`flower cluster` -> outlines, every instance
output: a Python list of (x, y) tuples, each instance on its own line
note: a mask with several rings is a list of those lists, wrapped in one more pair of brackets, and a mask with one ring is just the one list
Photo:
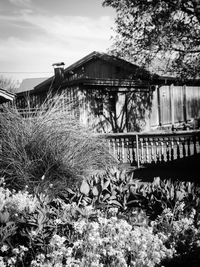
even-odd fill
[(154, 232), (164, 232), (167, 237), (166, 244), (170, 244), (176, 251), (176, 254), (182, 254), (200, 247), (200, 229), (198, 225), (196, 225), (194, 220), (196, 214), (196, 210), (192, 208), (188, 214), (184, 214), (183, 209), (184, 205), (182, 202), (173, 212), (169, 208), (165, 209), (162, 213), (152, 225), (154, 229)]
[(31, 213), (34, 212), (38, 202), (36, 197), (34, 197), (26, 191), (19, 191), (17, 192), (13, 191), (15, 190), (11, 191), (9, 189), (2, 187), (0, 187), (0, 212), (6, 210), (11, 210), (17, 212), (21, 212), (26, 209), (28, 211), (27, 212)]
[(162, 259), (167, 257), (171, 258), (174, 252), (173, 249), (167, 249), (164, 244), (166, 236), (153, 234), (153, 227), (133, 227), (126, 221), (122, 219), (119, 219), (115, 216), (108, 219), (100, 216), (97, 222), (81, 221), (75, 223), (75, 228), (81, 236), (74, 245), (73, 249), (78, 251), (81, 256), (81, 263), (85, 266), (118, 266), (116, 267), (125, 266), (152, 266), (152, 267), (161, 262)]
[[(28, 248), (24, 246), (19, 246), (17, 247), (12, 249), (11, 254), (13, 255), (10, 257), (0, 257), (0, 267), (7, 267), (7, 266), (11, 267), (15, 267), (17, 262), (22, 261), (25, 254), (28, 250)], [(8, 251), (9, 249), (9, 247), (5, 245), (3, 245), (0, 250), (3, 252), (3, 253)]]
[[(0, 222), (2, 230), (0, 233), (0, 267), (17, 266), (44, 267), (113, 267), (152, 267), (161, 265), (164, 261), (187, 252), (188, 248), (195, 248), (200, 246), (199, 242), (200, 238), (200, 230), (195, 222), (196, 214), (196, 210), (191, 208), (189, 213), (184, 213), (184, 203), (180, 203), (173, 210), (169, 208), (164, 209), (161, 215), (153, 222), (149, 219), (144, 211), (133, 209), (125, 214), (117, 208), (113, 207), (98, 209), (90, 205), (87, 206), (79, 205), (74, 202), (67, 204), (62, 199), (50, 199), (44, 194), (38, 195), (37, 198), (25, 191), (13, 192), (0, 186)], [(13, 211), (21, 213), (17, 220), (12, 220), (5, 216)], [(19, 243), (20, 235), (24, 237), (25, 243)], [(12, 235), (15, 236), (12, 240)]]

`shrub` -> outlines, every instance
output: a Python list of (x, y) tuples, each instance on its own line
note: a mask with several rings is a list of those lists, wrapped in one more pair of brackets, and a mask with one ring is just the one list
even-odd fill
[(180, 257), (192, 252), (200, 248), (199, 239), (200, 235), (199, 222), (195, 217), (198, 211), (193, 208), (190, 212), (185, 210), (184, 201), (176, 205), (174, 209), (166, 208), (155, 221), (145, 221), (141, 224), (141, 220), (140, 213), (135, 212), (135, 221), (132, 223), (127, 216), (122, 216), (123, 214), (116, 206), (108, 205), (107, 209), (98, 209), (94, 206), (90, 205), (84, 206), (74, 202), (67, 204), (62, 200), (58, 198), (51, 198), (47, 193), (38, 193), (35, 195), (30, 194), (26, 191), (15, 192), (1, 186), (0, 191), (0, 266), (27, 266), (36, 267), (57, 266), (70, 267), (75, 266), (79, 267), (84, 266), (92, 267), (97, 266), (107, 267), (114, 266), (119, 267), (123, 266), (133, 267), (170, 265), (176, 256), (176, 263)]
[[(173, 253), (172, 249), (167, 249), (164, 244), (164, 235), (154, 234), (152, 227), (145, 226), (141, 227), (133, 227), (127, 221), (116, 216), (116, 210), (109, 209), (106, 213), (88, 206), (84, 208), (79, 208), (76, 203), (66, 204), (60, 199), (51, 199), (47, 196), (41, 193), (34, 197), (26, 192), (12, 192), (9, 190), (1, 187), (1, 195), (2, 197), (0, 214), (4, 216), (8, 214), (7, 220), (0, 220), (0, 233), (1, 237), (0, 250), (0, 258), (2, 266), (80, 266), (147, 266), (154, 266), (166, 257), (171, 257)], [(20, 193), (21, 199), (21, 209), (14, 204)], [(28, 204), (35, 199), (31, 209)]]
[[(73, 113), (70, 109), (63, 111), (61, 104), (62, 95), (57, 95), (50, 101), (46, 100), (33, 116), (22, 117), (14, 107), (4, 107), (3, 112), (0, 113), (0, 132), (2, 148), (0, 151), (0, 174), (5, 177), (7, 184), (13, 188), (21, 189), (28, 185), (30, 190), (38, 183), (45, 188), (47, 182), (54, 184), (54, 191), (62, 192), (65, 187), (72, 185), (83, 176), (86, 176), (92, 172), (102, 171), (114, 163), (114, 159), (108, 152), (105, 140), (101, 137), (97, 137), (90, 129), (87, 129), (79, 123), (77, 119), (72, 115)], [(41, 176), (45, 178), (41, 182)]]
[(121, 213), (128, 218), (136, 209), (146, 213), (151, 220), (155, 220), (167, 208), (173, 210), (182, 203), (184, 203), (184, 210), (186, 213), (193, 208), (198, 211), (195, 217), (195, 224), (198, 219), (199, 221), (200, 203), (200, 187), (195, 185), (194, 183), (168, 180), (162, 180), (157, 177), (152, 183), (143, 183), (142, 181), (135, 179), (125, 171), (119, 170), (116, 168), (112, 168), (105, 172), (106, 173), (91, 176), (84, 179), (79, 189), (75, 191), (70, 191), (65, 196), (65, 200), (68, 203), (75, 201), (81, 205), (87, 205), (92, 204), (99, 208), (106, 209), (109, 207), (117, 207)]

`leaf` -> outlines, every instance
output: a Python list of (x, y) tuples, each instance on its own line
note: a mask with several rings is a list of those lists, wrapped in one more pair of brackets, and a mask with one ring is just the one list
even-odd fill
[(98, 196), (99, 194), (98, 186), (95, 186), (92, 188), (92, 192), (94, 196)]
[(103, 190), (107, 189), (110, 183), (110, 180), (107, 180), (103, 185), (102, 191)]
[(110, 200), (109, 199), (108, 204), (113, 205), (119, 206), (122, 207), (124, 207), (120, 204), (121, 203), (116, 200)]
[(8, 211), (4, 211), (6, 212), (0, 213), (0, 223), (7, 223), (9, 220), (10, 215)]
[(176, 192), (176, 197), (178, 201), (184, 200), (183, 199), (185, 195), (183, 192), (179, 191)]
[(80, 187), (80, 192), (85, 195), (87, 196), (89, 194), (90, 188), (89, 184), (84, 180), (83, 181)]
[(65, 190), (69, 193), (74, 195), (75, 194), (76, 194), (74, 191), (69, 188), (68, 188)]
[(110, 200), (116, 199), (116, 195), (112, 195), (111, 197), (110, 195)]
[(110, 194), (106, 194), (103, 198), (102, 200), (103, 202), (107, 200), (110, 196)]

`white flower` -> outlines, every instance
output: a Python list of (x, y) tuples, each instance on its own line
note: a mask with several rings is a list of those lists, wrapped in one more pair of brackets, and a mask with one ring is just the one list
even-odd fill
[(58, 218), (57, 219), (56, 218), (54, 222), (56, 223), (54, 224), (61, 224), (62, 222), (62, 220)]
[(1, 248), (2, 253), (3, 252), (6, 252), (9, 248), (7, 245), (3, 245)]
[(14, 254), (19, 254), (19, 249), (17, 248), (15, 248), (12, 250)]
[(34, 237), (37, 236), (37, 232), (33, 230), (32, 230), (30, 234), (33, 238)]

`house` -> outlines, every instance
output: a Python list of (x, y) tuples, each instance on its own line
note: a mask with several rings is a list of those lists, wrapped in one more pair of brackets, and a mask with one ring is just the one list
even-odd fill
[(54, 75), (35, 86), (32, 90), (27, 90), (17, 94), (16, 105), (19, 109), (26, 109), (28, 105), (31, 110), (41, 105), (50, 92), (52, 96), (57, 93), (62, 93), (63, 101), (65, 107), (70, 100), (74, 106), (74, 113), (82, 123), (93, 126), (99, 132), (119, 132), (142, 131), (149, 131), (159, 129), (177, 127), (181, 124), (189, 125), (188, 122), (200, 118), (200, 81), (187, 80), (183, 82), (173, 77), (160, 76), (152, 73), (138, 66), (119, 58), (103, 53), (93, 52), (66, 68), (63, 62), (53, 64), (54, 70)]
[(24, 91), (28, 91), (32, 90), (35, 86), (41, 83), (47, 79), (47, 77), (43, 77), (41, 78), (29, 78), (23, 79), (19, 87), (18, 89), (17, 87), (17, 93), (24, 92)]
[(12, 93), (7, 91), (7, 90), (0, 88), (0, 104), (2, 104), (8, 102), (13, 101), (15, 97), (15, 94)]

